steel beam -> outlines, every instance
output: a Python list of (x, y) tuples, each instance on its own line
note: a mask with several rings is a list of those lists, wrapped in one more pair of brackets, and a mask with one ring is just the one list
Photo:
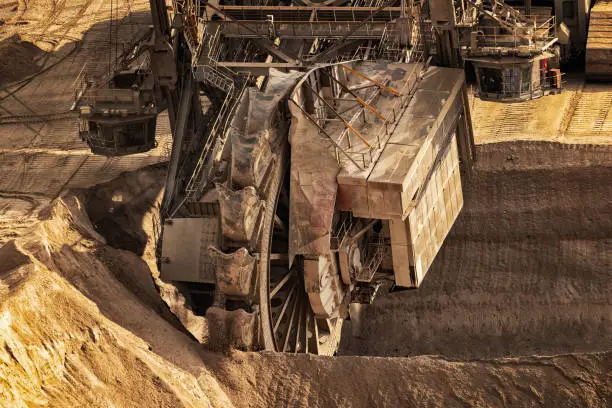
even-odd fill
[(217, 67), (218, 66), (227, 68), (237, 72), (247, 72), (251, 73), (255, 75), (268, 75), (268, 71), (272, 68), (279, 69), (299, 69), (304, 67), (300, 65), (293, 63), (271, 62), (241, 62), (225, 61), (221, 61), (217, 63)]

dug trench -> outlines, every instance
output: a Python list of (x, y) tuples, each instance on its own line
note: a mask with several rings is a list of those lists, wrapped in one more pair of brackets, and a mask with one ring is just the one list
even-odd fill
[[(385, 356), (439, 355), (455, 359), (472, 359), (510, 356), (605, 351), (612, 349), (612, 253), (612, 147), (530, 142), (514, 142), (478, 145), (478, 158), (470, 177), (464, 176), (465, 206), (421, 287), (414, 291), (379, 294), (373, 305), (363, 306), (345, 323), (339, 354)], [(95, 227), (111, 246), (133, 252), (147, 260), (151, 266), (154, 262), (155, 219), (163, 177), (163, 166), (156, 166), (142, 172), (126, 175), (88, 191), (85, 206)]]
[(165, 170), (163, 165), (144, 168), (87, 190), (68, 192), (40, 212), (37, 226), (6, 243), (0, 254), (0, 406), (191, 406), (245, 407), (302, 406), (394, 407), (399, 406), (606, 406), (612, 403), (612, 376), (610, 284), (612, 189), (612, 147), (513, 142), (478, 146), (478, 162), (466, 186), (464, 210), (419, 291), (384, 294), (345, 324), (339, 357), (294, 356), (275, 353), (216, 353), (206, 350), (206, 322), (183, 307), (181, 296), (157, 278), (154, 255), (159, 203)]
[(455, 359), (472, 359), (508, 356), (612, 350), (612, 166), (612, 149), (608, 146), (591, 146), (533, 142), (513, 142), (480, 145), (472, 178), (464, 180), (465, 206), (419, 290), (379, 296), (373, 304), (361, 308), (344, 327), (341, 354), (386, 356), (441, 355)]

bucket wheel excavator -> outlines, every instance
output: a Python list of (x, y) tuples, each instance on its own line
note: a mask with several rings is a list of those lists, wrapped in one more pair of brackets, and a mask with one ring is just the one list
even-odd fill
[(474, 157), (472, 131), (463, 70), (430, 65), (421, 4), (402, 0), (384, 2), (357, 0), (271, 2), (247, 1), (218, 3), (186, 0), (167, 5), (161, 0), (151, 0), (154, 30), (118, 59), (117, 69), (105, 88), (87, 79), (77, 91), (76, 107), (83, 122), (81, 135), (95, 151), (105, 154), (126, 154), (149, 149), (156, 115), (166, 108), (174, 137), (162, 207), (163, 227), (158, 256), (161, 278), (176, 284), (195, 313), (207, 316), (212, 346), (332, 355), (337, 351), (343, 319), (347, 318), (350, 303), (371, 303), (382, 287), (396, 290), (418, 288), (459, 213), (463, 204), (462, 179), (467, 180)]

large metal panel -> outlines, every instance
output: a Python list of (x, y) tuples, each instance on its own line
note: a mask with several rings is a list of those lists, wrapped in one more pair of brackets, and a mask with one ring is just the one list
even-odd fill
[(180, 281), (210, 283), (215, 283), (215, 265), (208, 249), (210, 245), (217, 246), (219, 231), (219, 222), (216, 218), (178, 218), (168, 220), (164, 226), (164, 232), (162, 246), (162, 259), (160, 277), (166, 281)]
[(412, 246), (416, 286), (419, 286), (437, 254), (456, 219), (463, 205), (463, 200), (456, 135), (453, 135), (450, 143), (425, 186), (423, 191), (419, 193), (414, 207), (408, 214), (408, 221)]
[(396, 286), (405, 287), (414, 287), (415, 283), (413, 274), (414, 268), (414, 264), (412, 242), (410, 235), (410, 229), (408, 225), (408, 220), (402, 220), (401, 217), (389, 219), (389, 225), (391, 241), (392, 258), (392, 262)]
[(437, 25), (449, 23), (452, 28), (455, 24), (455, 12), (453, 4), (454, 3), (447, 0), (431, 0), (429, 6), (432, 24)]
[[(367, 186), (368, 201), (367, 212), (353, 210), (354, 215), (371, 218), (389, 219), (395, 217), (405, 218), (407, 213), (412, 206), (415, 194), (421, 187), (432, 170), (432, 167), (442, 148), (448, 142), (448, 136), (456, 129), (457, 119), (463, 109), (461, 93), (464, 76), (461, 70), (436, 68), (427, 74), (420, 84), (406, 112), (401, 118), (398, 125), (368, 177)], [(439, 89), (441, 82), (451, 91)]]

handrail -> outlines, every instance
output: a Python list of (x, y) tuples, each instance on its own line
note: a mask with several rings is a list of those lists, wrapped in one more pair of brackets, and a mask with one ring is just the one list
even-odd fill
[(193, 197), (194, 194), (203, 189), (202, 174), (207, 157), (218, 137), (225, 135), (231, 117), (238, 105), (247, 86), (248, 81), (244, 81), (244, 86), (236, 96), (233, 85), (231, 92), (228, 92), (215, 121), (208, 135), (207, 139), (198, 159), (196, 166), (191, 176), (187, 185), (186, 190), (188, 197)]
[[(366, 152), (360, 151), (347, 151), (347, 155), (359, 155), (365, 169), (374, 161), (373, 152), (383, 148), (387, 138), (383, 138), (383, 134), (388, 137), (393, 131), (396, 126), (405, 106), (412, 98), (417, 87), (421, 75), (423, 71), (419, 72), (413, 71), (408, 78), (400, 90), (398, 100), (391, 106), (391, 117), (383, 122), (383, 126), (379, 128), (376, 138), (372, 145)], [(345, 134), (348, 131), (345, 129), (337, 140), (340, 142), (344, 139)], [(356, 119), (361, 114), (358, 111), (351, 120)], [(411, 82), (411, 78), (414, 74), (414, 81), (409, 89)], [(368, 155), (370, 160), (367, 164), (366, 160)]]
[(473, 37), (476, 41), (476, 49), (470, 49), (470, 54), (510, 54), (519, 52), (521, 47), (526, 47), (531, 52), (535, 52), (540, 53), (545, 51), (552, 44), (557, 41), (557, 37), (551, 36), (541, 36), (534, 40), (532, 37), (520, 35), (515, 33), (503, 34), (482, 34), (478, 33)]

